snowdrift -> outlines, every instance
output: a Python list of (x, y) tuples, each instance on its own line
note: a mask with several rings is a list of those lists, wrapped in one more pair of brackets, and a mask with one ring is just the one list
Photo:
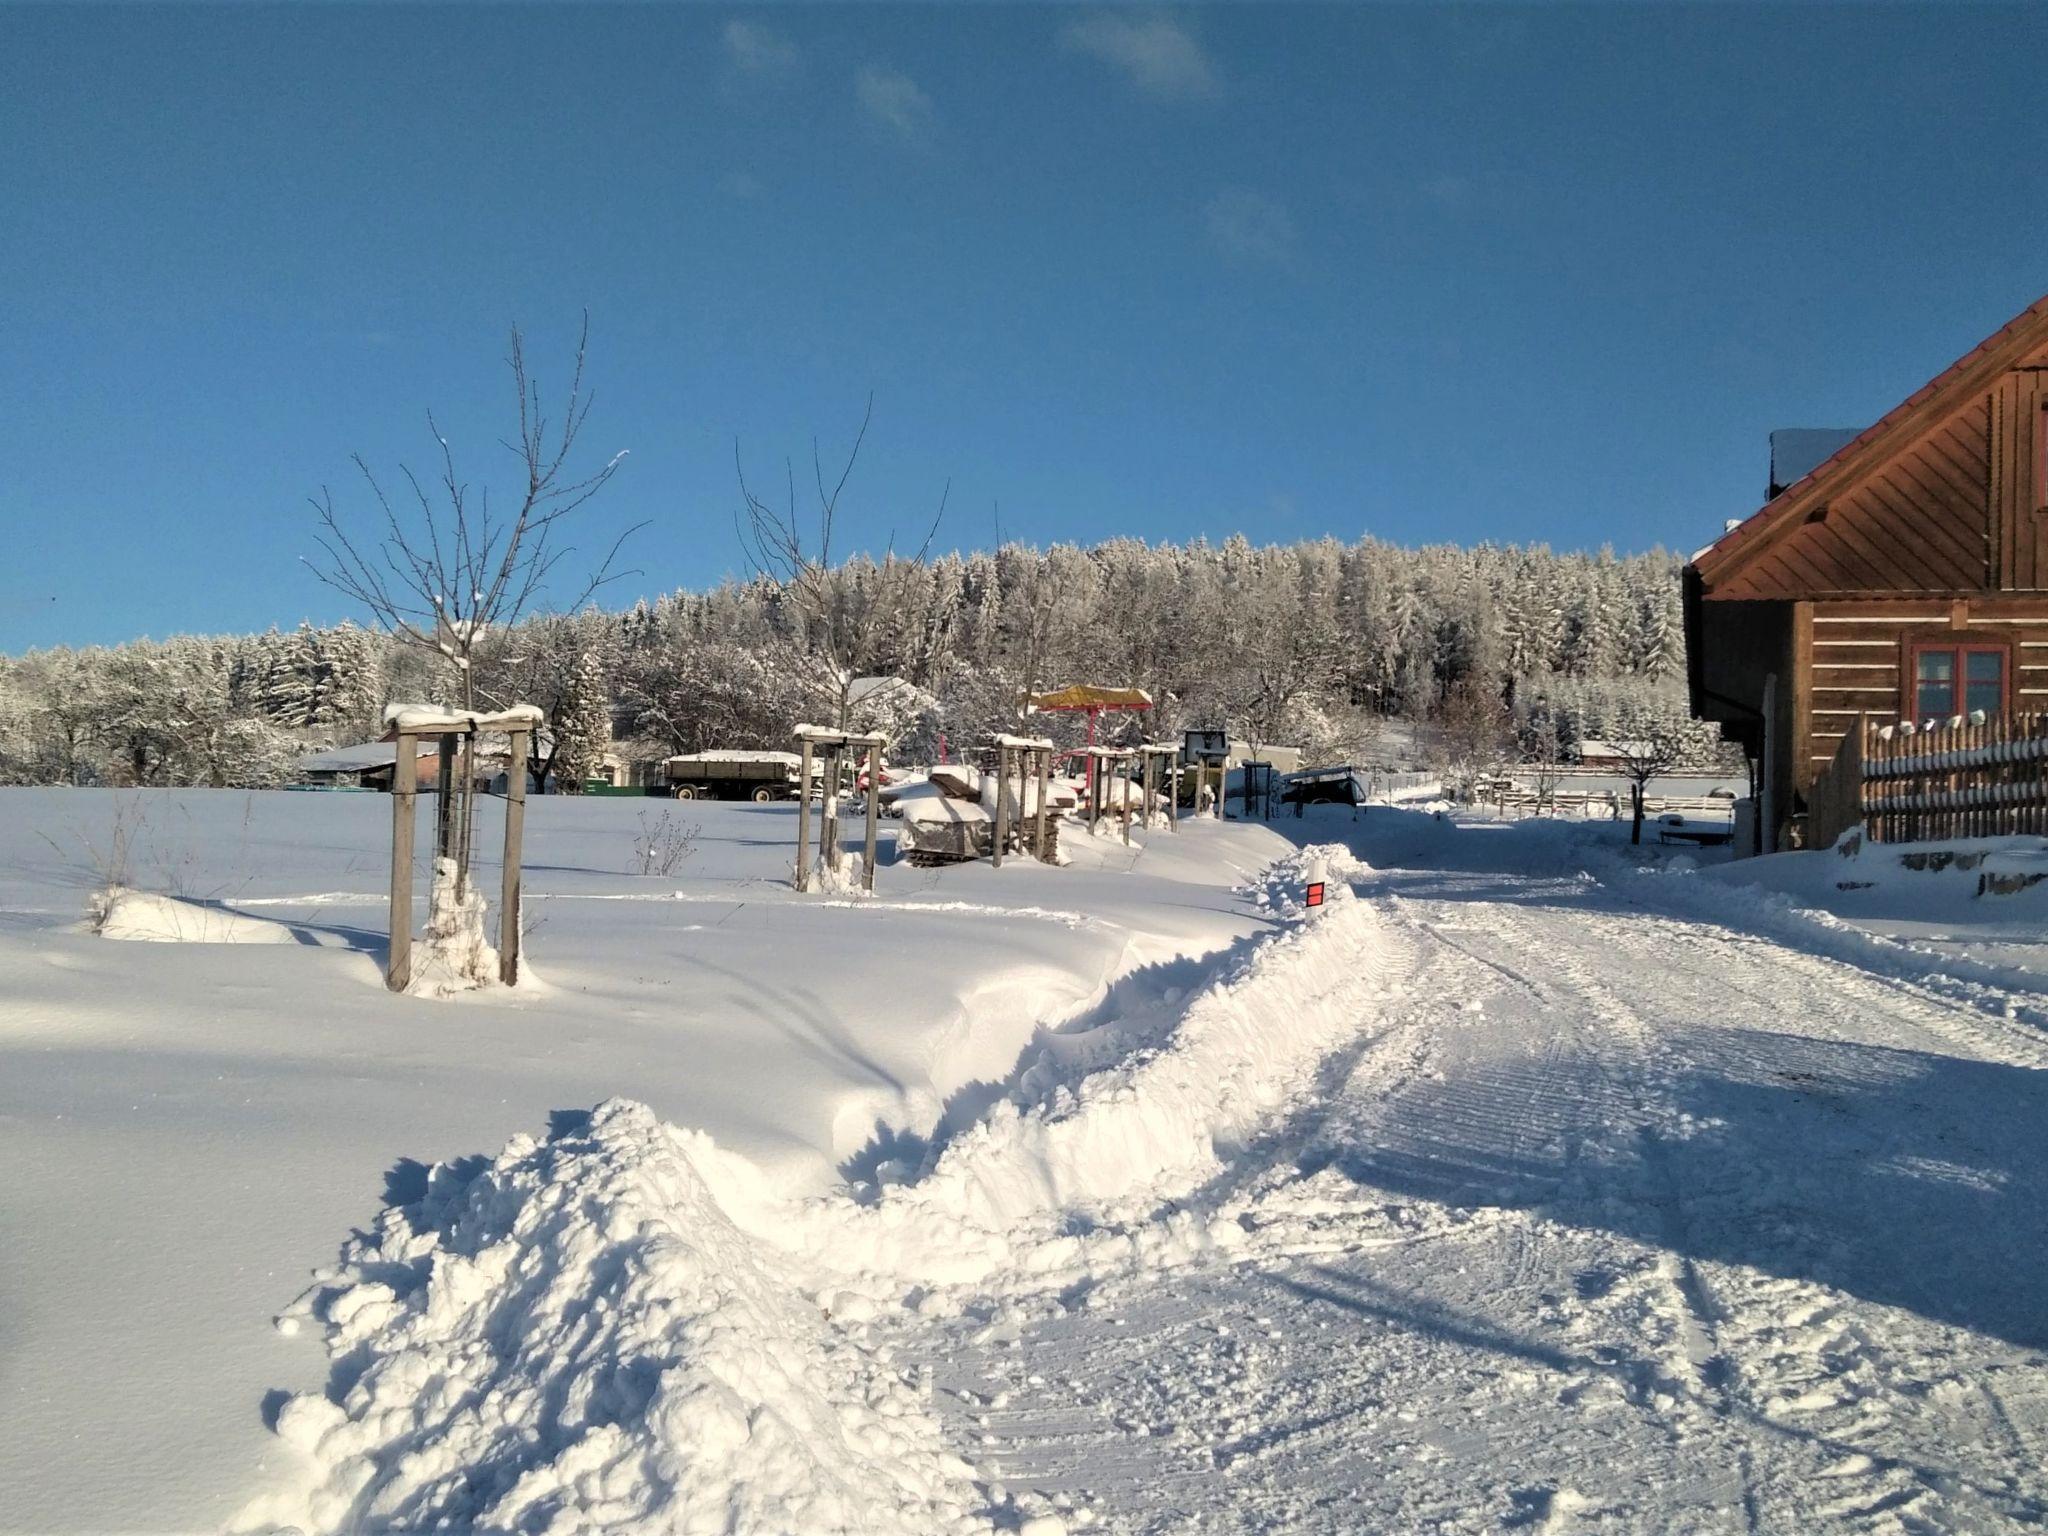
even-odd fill
[(286, 924), (241, 913), (214, 903), (182, 899), (168, 895), (116, 888), (94, 898), (93, 927), (102, 938), (128, 941), (242, 944), (289, 944), (301, 942)]
[(1305, 1087), (1320, 1061), (1372, 1018), (1395, 954), (1374, 910), (1340, 882), (1363, 866), (1328, 846), (1291, 855), (1247, 894), (1281, 911), (1311, 865), (1328, 871), (1334, 901), (1320, 916), (1278, 928), (1158, 1017), (1099, 1022), (1082, 1052), (1057, 1034), (1016, 1074), (1017, 1093), (952, 1141), (923, 1178), (864, 1206), (843, 1195), (800, 1204), (778, 1198), (752, 1164), (626, 1100), (601, 1104), (585, 1128), (545, 1144), (521, 1136), (479, 1175), (437, 1167), (419, 1204), (391, 1212), (345, 1249), (339, 1270), (286, 1314), (323, 1322), (337, 1373), (328, 1393), (290, 1400), (277, 1431), (310, 1458), (309, 1486), (251, 1507), (243, 1526), (282, 1521), (319, 1531), (440, 1527), (578, 1531), (942, 1532), (988, 1529), (989, 1505), (970, 1468), (949, 1453), (916, 1385), (891, 1364), (868, 1326), (885, 1308), (957, 1309), (964, 1286), (1014, 1293), (1142, 1263), (1170, 1262), (1242, 1244), (1244, 1227), (1187, 1203)]
[(338, 1284), (301, 1304), (326, 1324), (339, 1375), (332, 1396), (298, 1396), (281, 1410), (277, 1433), (311, 1458), (312, 1484), (301, 1493), (259, 1502), (238, 1523), (246, 1530), (283, 1522), (321, 1531), (471, 1529), (571, 1532), (939, 1532), (985, 1529), (967, 1467), (945, 1452), (911, 1385), (830, 1322), (774, 1248), (742, 1233), (712, 1190), (744, 1199), (750, 1171), (700, 1134), (661, 1124), (643, 1105), (617, 1100), (600, 1105), (583, 1131), (545, 1144), (515, 1138), (486, 1171), (466, 1180), (440, 1166), (418, 1206), (389, 1212), (345, 1251)]

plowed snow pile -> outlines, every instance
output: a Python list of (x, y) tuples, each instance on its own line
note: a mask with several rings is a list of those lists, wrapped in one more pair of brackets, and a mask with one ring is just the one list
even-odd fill
[(776, 1252), (738, 1229), (707, 1181), (745, 1181), (703, 1135), (660, 1124), (644, 1105), (609, 1101), (580, 1133), (544, 1144), (517, 1137), (487, 1170), (466, 1181), (439, 1167), (421, 1204), (385, 1217), (344, 1252), (341, 1289), (310, 1303), (327, 1324), (336, 1359), (367, 1363), (335, 1399), (307, 1394), (284, 1406), (277, 1431), (317, 1468), (312, 1487), (249, 1509), (242, 1524), (289, 1523), (320, 1530), (487, 1529), (562, 1532), (937, 1532), (985, 1528), (967, 1513), (979, 1496), (901, 1376), (830, 1323)]
[[(1245, 1229), (1172, 1208), (1207, 1182), (1308, 1083), (1317, 1064), (1374, 1013), (1390, 957), (1375, 912), (1339, 884), (1320, 918), (1279, 928), (1185, 1000), (1164, 993), (1149, 1022), (1108, 1019), (1081, 1038), (1056, 1034), (1018, 1076), (1016, 1094), (948, 1146), (923, 1178), (866, 1207), (841, 1196), (800, 1206), (776, 1200), (749, 1163), (625, 1100), (602, 1104), (584, 1129), (545, 1144), (519, 1137), (480, 1175), (436, 1169), (425, 1197), (349, 1245), (333, 1283), (298, 1304), (325, 1324), (338, 1375), (329, 1395), (292, 1399), (277, 1428), (311, 1460), (310, 1486), (252, 1506), (241, 1523), (289, 1522), (322, 1532), (450, 1526), (529, 1530), (894, 1532), (984, 1529), (1003, 1501), (945, 1448), (915, 1376), (894, 1365), (868, 1325), (882, 1307), (958, 1311), (948, 1287), (1005, 1290), (1235, 1245)], [(1267, 890), (1292, 888), (1318, 859), (1337, 882), (1362, 867), (1327, 847), (1292, 856), (1265, 879)], [(1044, 1513), (1025, 1529), (1061, 1529)]]

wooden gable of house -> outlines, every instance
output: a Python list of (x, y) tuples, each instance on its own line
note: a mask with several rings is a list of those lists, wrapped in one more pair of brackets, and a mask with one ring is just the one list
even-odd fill
[(2048, 428), (2048, 299), (2036, 304), (1701, 554), (1695, 562), (1705, 600), (1759, 600), (1918, 594), (1947, 595), (2048, 590)]

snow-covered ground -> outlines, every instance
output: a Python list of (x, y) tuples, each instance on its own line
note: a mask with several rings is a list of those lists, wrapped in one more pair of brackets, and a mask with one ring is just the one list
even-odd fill
[[(696, 806), (697, 854), (671, 878), (637, 875), (633, 838), (659, 803), (535, 801), (529, 819), (532, 988), (447, 1002), (386, 996), (377, 969), (389, 803), (377, 796), (0, 792), (0, 1112), (0, 1525), (32, 1529), (466, 1526), (571, 1530), (2003, 1530), (2048, 1520), (2048, 983), (2032, 962), (2048, 886), (1981, 899), (1954, 877), (1817, 854), (1725, 865), (1685, 850), (1626, 848), (1624, 826), (1444, 819), (1390, 808), (1152, 834), (1143, 849), (1070, 836), (1074, 867), (884, 868), (875, 900), (796, 898), (785, 880), (792, 808)], [(146, 807), (128, 883), (163, 898), (127, 907), (141, 944), (79, 931), (121, 804)], [(1298, 905), (1312, 873), (1334, 888), (1319, 916)]]

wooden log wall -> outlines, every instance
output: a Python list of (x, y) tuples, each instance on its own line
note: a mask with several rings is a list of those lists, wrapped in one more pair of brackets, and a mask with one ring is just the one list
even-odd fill
[(1796, 782), (1804, 790), (1832, 763), (1841, 744), (1866, 714), (1879, 726), (1899, 722), (1911, 709), (1911, 679), (1902, 673), (1903, 643), (1908, 637), (1938, 640), (1950, 634), (2008, 641), (2012, 649), (2011, 712), (2048, 711), (2048, 598), (2014, 597), (1883, 602), (1814, 602), (1796, 643), (1802, 659), (1810, 654), (1797, 726), (1802, 733)]

